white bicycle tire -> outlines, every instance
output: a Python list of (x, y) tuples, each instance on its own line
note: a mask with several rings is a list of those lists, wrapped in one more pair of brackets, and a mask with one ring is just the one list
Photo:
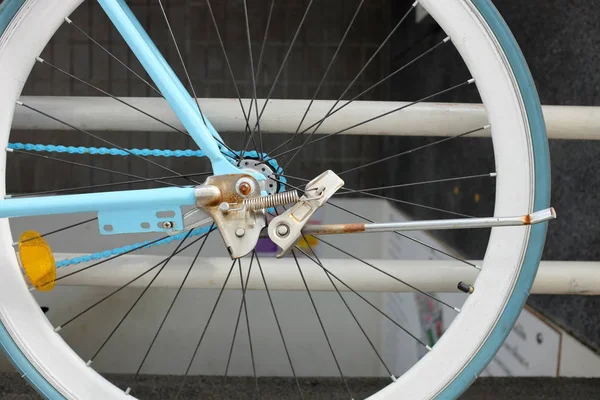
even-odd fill
[[(475, 80), (487, 111), (492, 130), (497, 170), (496, 215), (515, 215), (524, 214), (549, 206), (549, 165), (542, 117), (531, 79), (518, 63), (520, 55), (512, 38), (501, 37), (498, 24), (502, 22), (488, 1), (446, 0), (421, 0), (422, 4), (449, 35), (462, 56)], [(467, 301), (453, 324), (430, 353), (399, 379), (371, 398), (376, 399), (422, 399), (455, 397), (469, 385), (502, 343), (496, 337), (504, 338), (512, 325), (528, 293), (541, 253), (546, 224), (533, 227), (493, 228), (481, 273), (476, 282), (478, 289)], [(39, 391), (48, 398), (91, 399), (115, 399), (131, 397), (104, 379), (75, 354), (48, 322), (24, 283), (14, 251), (8, 221), (3, 219), (0, 223), (0, 342), (12, 359)], [(15, 103), (38, 55), (66, 16), (80, 4), (82, 0), (10, 0), (1, 13), (16, 5), (17, 10), (5, 26), (0, 39), (0, 84), (3, 94), (0, 100), (0, 135), (3, 146), (7, 145)], [(6, 153), (0, 151), (0, 164), (5, 169)], [(1, 174), (0, 190), (5, 191), (5, 175)]]

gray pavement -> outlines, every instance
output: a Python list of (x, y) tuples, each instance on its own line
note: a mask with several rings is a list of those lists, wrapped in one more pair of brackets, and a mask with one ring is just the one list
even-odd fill
[[(600, 399), (600, 379), (512, 378), (481, 378), (460, 398), (464, 400), (561, 400), (575, 398), (589, 400)], [(252, 378), (229, 378), (224, 382), (221, 377), (189, 377), (186, 382), (185, 388), (179, 396), (179, 400), (234, 400), (257, 399), (254, 395), (254, 382)], [(142, 376), (136, 379), (131, 375), (110, 376), (120, 388), (132, 387), (132, 395), (143, 399), (160, 400), (174, 399), (183, 378), (178, 376)], [(304, 399), (309, 400), (325, 399), (332, 400), (348, 400), (348, 396), (339, 379), (313, 379), (307, 378), (300, 381)], [(297, 389), (292, 379), (268, 378), (259, 378), (260, 400), (285, 400), (300, 399)], [(17, 374), (0, 374), (0, 400), (31, 400), (40, 398)], [(365, 398), (386, 382), (380, 379), (363, 379), (354, 378), (347, 381), (355, 399)]]

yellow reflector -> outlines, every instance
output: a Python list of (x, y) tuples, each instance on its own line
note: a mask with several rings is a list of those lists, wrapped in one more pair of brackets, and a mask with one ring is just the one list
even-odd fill
[(315, 236), (309, 235), (305, 235), (305, 239), (304, 237), (299, 240), (297, 245), (301, 248), (305, 250), (308, 250), (309, 248), (313, 248), (313, 249), (319, 245), (319, 241), (318, 240)]
[(38, 290), (43, 292), (52, 290), (54, 288), (56, 279), (56, 264), (51, 249), (43, 237), (37, 232), (29, 230), (25, 232), (20, 236), (19, 243), (19, 255), (22, 267), (33, 286)]

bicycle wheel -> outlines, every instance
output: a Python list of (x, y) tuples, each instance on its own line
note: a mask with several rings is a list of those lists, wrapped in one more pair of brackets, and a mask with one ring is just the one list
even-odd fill
[[(509, 30), (492, 4), (486, 0), (422, 0), (411, 5), (399, 21), (394, 21), (390, 35), (413, 13), (417, 4), (422, 5), (448, 36), (438, 46), (453, 44), (473, 77), (459, 84), (410, 103), (393, 105), (374, 102), (378, 114), (360, 123), (347, 123), (347, 127), (310, 141), (315, 131), (326, 124), (318, 119), (305, 123), (298, 121), (294, 136), (272, 150), (267, 159), (259, 122), (272, 91), (266, 93), (267, 100), (260, 103), (242, 102), (237, 119), (247, 131), (242, 148), (232, 151), (212, 128), (205, 131), (216, 138), (215, 147), (234, 166), (240, 161), (257, 160), (255, 167), (271, 169), (267, 175), (270, 193), (305, 184), (287, 173), (288, 164), (313, 143), (338, 134), (367, 132), (370, 123), (413, 106), (457, 87), (476, 86), (487, 113), (488, 124), (450, 136), (458, 137), (490, 130), (493, 144), (495, 188), (494, 216), (528, 215), (549, 208), (549, 159), (543, 119), (534, 85), (525, 62)], [(409, 399), (456, 398), (472, 383), (498, 350), (521, 310), (534, 279), (545, 239), (546, 224), (492, 228), (484, 259), (472, 290), (451, 326), (433, 347), (412, 336), (428, 353), (407, 372), (396, 379), (393, 372), (388, 385), (372, 395), (372, 399)], [(47, 204), (35, 203), (15, 214), (10, 211), (17, 196), (9, 196), (0, 204), (2, 260), (0, 264), (0, 344), (24, 377), (46, 398), (114, 399), (130, 397), (136, 393), (116, 386), (96, 372), (88, 359), (83, 359), (60, 337), (60, 325), (49, 322), (29, 289), (14, 249), (10, 218), (43, 214)], [(5, 195), (7, 178), (15, 175), (7, 166), (7, 153), (54, 152), (142, 157), (171, 155), (167, 152), (135, 151), (114, 145), (110, 150), (87, 147), (68, 147), (15, 143), (10, 135), (15, 107), (26, 107), (31, 111), (52, 118), (51, 113), (18, 99), (35, 63), (49, 64), (58, 73), (67, 72), (39, 56), (62, 24), (74, 25), (77, 21), (68, 18), (83, 0), (6, 0), (0, 7), (0, 83), (3, 89), (0, 98), (0, 130), (7, 152), (0, 153), (0, 163), (5, 169), (0, 186)], [(58, 266), (86, 262), (98, 265), (95, 261), (128, 254), (149, 244), (144, 242), (61, 262)], [(351, 108), (344, 109), (350, 92), (344, 91), (338, 100), (327, 104), (324, 120), (334, 114), (343, 121), (352, 118)], [(206, 238), (210, 228), (206, 226), (200, 230), (181, 231), (177, 248), (165, 259), (167, 263), (194, 233)], [(125, 2), (106, 0), (101, 3), (113, 21), (118, 10), (129, 10)], [(247, 73), (250, 97), (257, 98), (255, 64), (251, 61)], [(125, 173), (139, 181), (165, 184), (166, 179)], [(344, 374), (326, 332), (322, 329), (343, 381)], [(240, 23), (252, 25), (245, 1)], [(218, 298), (238, 264), (223, 267), (228, 273)], [(275, 120), (274, 130), (284, 130), (285, 117)], [(301, 270), (295, 255), (283, 261)], [(100, 231), (105, 234), (116, 227), (100, 224)], [(123, 318), (121, 323), (146, 292), (147, 286)], [(146, 60), (145, 68), (158, 85), (157, 79), (148, 68), (153, 61)], [(303, 281), (314, 309), (319, 315), (307, 284)], [(276, 68), (273, 72), (275, 83), (283, 70)], [(310, 0), (300, 14), (307, 13), (314, 2)], [(175, 76), (167, 74), (164, 81), (178, 82)], [(168, 97), (162, 86), (152, 91)], [(333, 276), (326, 272), (321, 278), (327, 283)], [(162, 232), (173, 227), (162, 224), (157, 231)], [(24, 193), (34, 200), (42, 193)], [(166, 99), (172, 104), (179, 102), (175, 97)], [(64, 223), (52, 231), (63, 231)], [(358, 15), (363, 2), (355, 6)], [(287, 356), (293, 371), (293, 357)], [(316, 265), (323, 266), (314, 253)], [(191, 132), (189, 124), (184, 121), (183, 126)], [(163, 261), (157, 274), (167, 265)], [(243, 276), (240, 285), (245, 295)], [(231, 167), (221, 164), (223, 172)], [(128, 32), (119, 29), (127, 39)], [(242, 30), (250, 36), (250, 28)], [(135, 199), (142, 202), (144, 194)], [(196, 347), (189, 365), (194, 361)], [(202, 110), (197, 117), (204, 119)], [(363, 193), (370, 191), (349, 189)]]

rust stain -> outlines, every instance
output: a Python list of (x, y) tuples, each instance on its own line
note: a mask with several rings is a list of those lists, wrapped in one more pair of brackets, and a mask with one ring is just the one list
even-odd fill
[(531, 223), (531, 216), (528, 214), (526, 215), (521, 218), (524, 224), (526, 225), (530, 225)]
[(230, 191), (224, 192), (224, 193), (222, 197), (221, 202), (224, 202), (232, 204), (236, 204), (240, 202), (242, 200), (237, 194)]
[[(234, 174), (232, 175), (226, 175), (215, 177), (209, 177), (206, 182), (207, 184), (211, 184), (219, 188), (222, 194), (222, 195), (218, 202), (213, 203), (215, 206), (223, 202), (234, 204), (240, 204), (244, 198), (237, 194), (235, 187), (239, 179), (244, 178), (250, 179), (256, 182), (254, 178), (247, 174), (242, 174), (240, 175)], [(247, 185), (249, 192), (251, 189), (251, 185), (242, 183), (240, 186)], [(239, 191), (243, 193), (243, 189)]]
[(238, 188), (241, 194), (245, 196), (248, 196), (251, 192), (252, 188), (250, 184), (246, 182), (242, 182), (239, 186)]
[(338, 234), (351, 233), (364, 232), (366, 229), (365, 224), (359, 223), (352, 223), (350, 224), (342, 224), (322, 225), (318, 225), (311, 227), (307, 229), (310, 233), (317, 235), (322, 234)]
[(344, 224), (343, 227), (343, 232), (348, 233), (361, 232), (365, 231), (365, 224), (358, 223), (354, 223), (352, 224)]

